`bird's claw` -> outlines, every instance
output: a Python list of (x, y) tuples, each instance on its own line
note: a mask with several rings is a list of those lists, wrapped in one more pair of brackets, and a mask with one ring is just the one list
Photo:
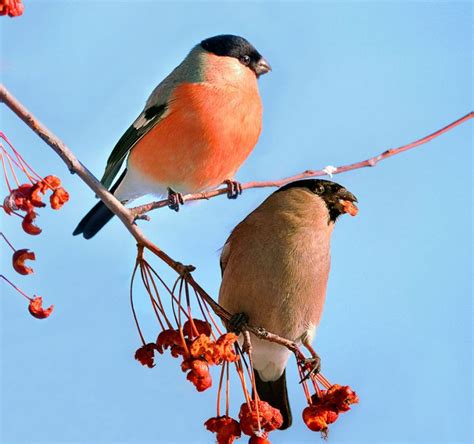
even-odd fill
[(321, 360), (319, 356), (320, 355), (315, 354), (315, 355), (309, 358), (303, 359), (305, 360), (300, 361), (301, 367), (307, 371), (306, 375), (304, 375), (300, 382), (301, 383), (317, 375), (321, 370)]
[(228, 327), (230, 332), (240, 333), (244, 327), (245, 327), (249, 320), (249, 316), (242, 312), (233, 315), (228, 322)]
[(176, 211), (177, 212), (179, 211), (180, 205), (184, 204), (184, 200), (183, 195), (182, 193), (178, 193), (173, 190), (170, 188), (168, 188), (168, 207), (172, 210)]
[(236, 199), (241, 193), (242, 195), (242, 187), (241, 183), (238, 182), (233, 180), (228, 179), (223, 182), (227, 185), (227, 197), (230, 199)]

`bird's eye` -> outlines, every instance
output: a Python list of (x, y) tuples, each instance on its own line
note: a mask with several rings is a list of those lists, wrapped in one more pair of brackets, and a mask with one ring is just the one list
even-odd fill
[(324, 186), (320, 184), (318, 184), (315, 188), (314, 192), (317, 194), (323, 194), (325, 190)]
[(250, 57), (251, 56), (245, 55), (243, 56), (242, 56), (240, 60), (241, 60), (241, 63), (245, 65), (249, 65), (251, 60)]

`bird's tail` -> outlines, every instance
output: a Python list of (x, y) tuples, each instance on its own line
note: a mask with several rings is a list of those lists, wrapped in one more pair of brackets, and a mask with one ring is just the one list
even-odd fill
[[(100, 200), (83, 218), (79, 223), (73, 233), (74, 236), (82, 234), (85, 239), (90, 239), (102, 229), (112, 218), (115, 214)], [(127, 170), (126, 168), (110, 190), (112, 194), (116, 191), (118, 187), (125, 177)]]
[(89, 239), (91, 238), (106, 225), (106, 224), (115, 214), (101, 201), (100, 201), (88, 212), (80, 222), (74, 231), (72, 235), (77, 235), (82, 234), (85, 239)]
[(283, 423), (279, 430), (284, 430), (291, 426), (292, 418), (287, 391), (286, 378), (286, 370), (276, 381), (263, 381), (259, 376), (258, 371), (254, 370), (257, 393), (262, 401), (266, 401), (273, 407), (279, 409), (283, 417)]

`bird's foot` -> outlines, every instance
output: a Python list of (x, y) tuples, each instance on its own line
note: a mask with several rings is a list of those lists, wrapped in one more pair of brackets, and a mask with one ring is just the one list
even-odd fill
[(305, 359), (300, 362), (301, 367), (306, 370), (306, 374), (303, 377), (300, 382), (301, 383), (317, 375), (321, 370), (321, 360), (318, 354), (314, 352), (313, 356)]
[(245, 327), (249, 320), (249, 316), (244, 313), (238, 313), (233, 315), (229, 321), (227, 322), (229, 331), (237, 333), (241, 333), (242, 329)]
[(236, 199), (241, 193), (242, 195), (242, 187), (241, 183), (233, 180), (228, 179), (223, 182), (227, 185), (227, 197), (230, 199)]
[(170, 188), (168, 188), (168, 207), (172, 210), (173, 210), (177, 212), (179, 211), (180, 205), (184, 204), (183, 194), (182, 193), (178, 193), (173, 190)]

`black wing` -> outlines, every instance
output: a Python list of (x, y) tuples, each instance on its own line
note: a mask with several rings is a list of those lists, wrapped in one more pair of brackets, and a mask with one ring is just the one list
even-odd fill
[(130, 126), (117, 143), (108, 159), (104, 174), (101, 181), (105, 188), (109, 188), (118, 172), (119, 172), (128, 154), (133, 147), (146, 133), (160, 121), (167, 108), (165, 104), (160, 105), (155, 105), (147, 109), (143, 114), (145, 123), (137, 129), (134, 125)]

